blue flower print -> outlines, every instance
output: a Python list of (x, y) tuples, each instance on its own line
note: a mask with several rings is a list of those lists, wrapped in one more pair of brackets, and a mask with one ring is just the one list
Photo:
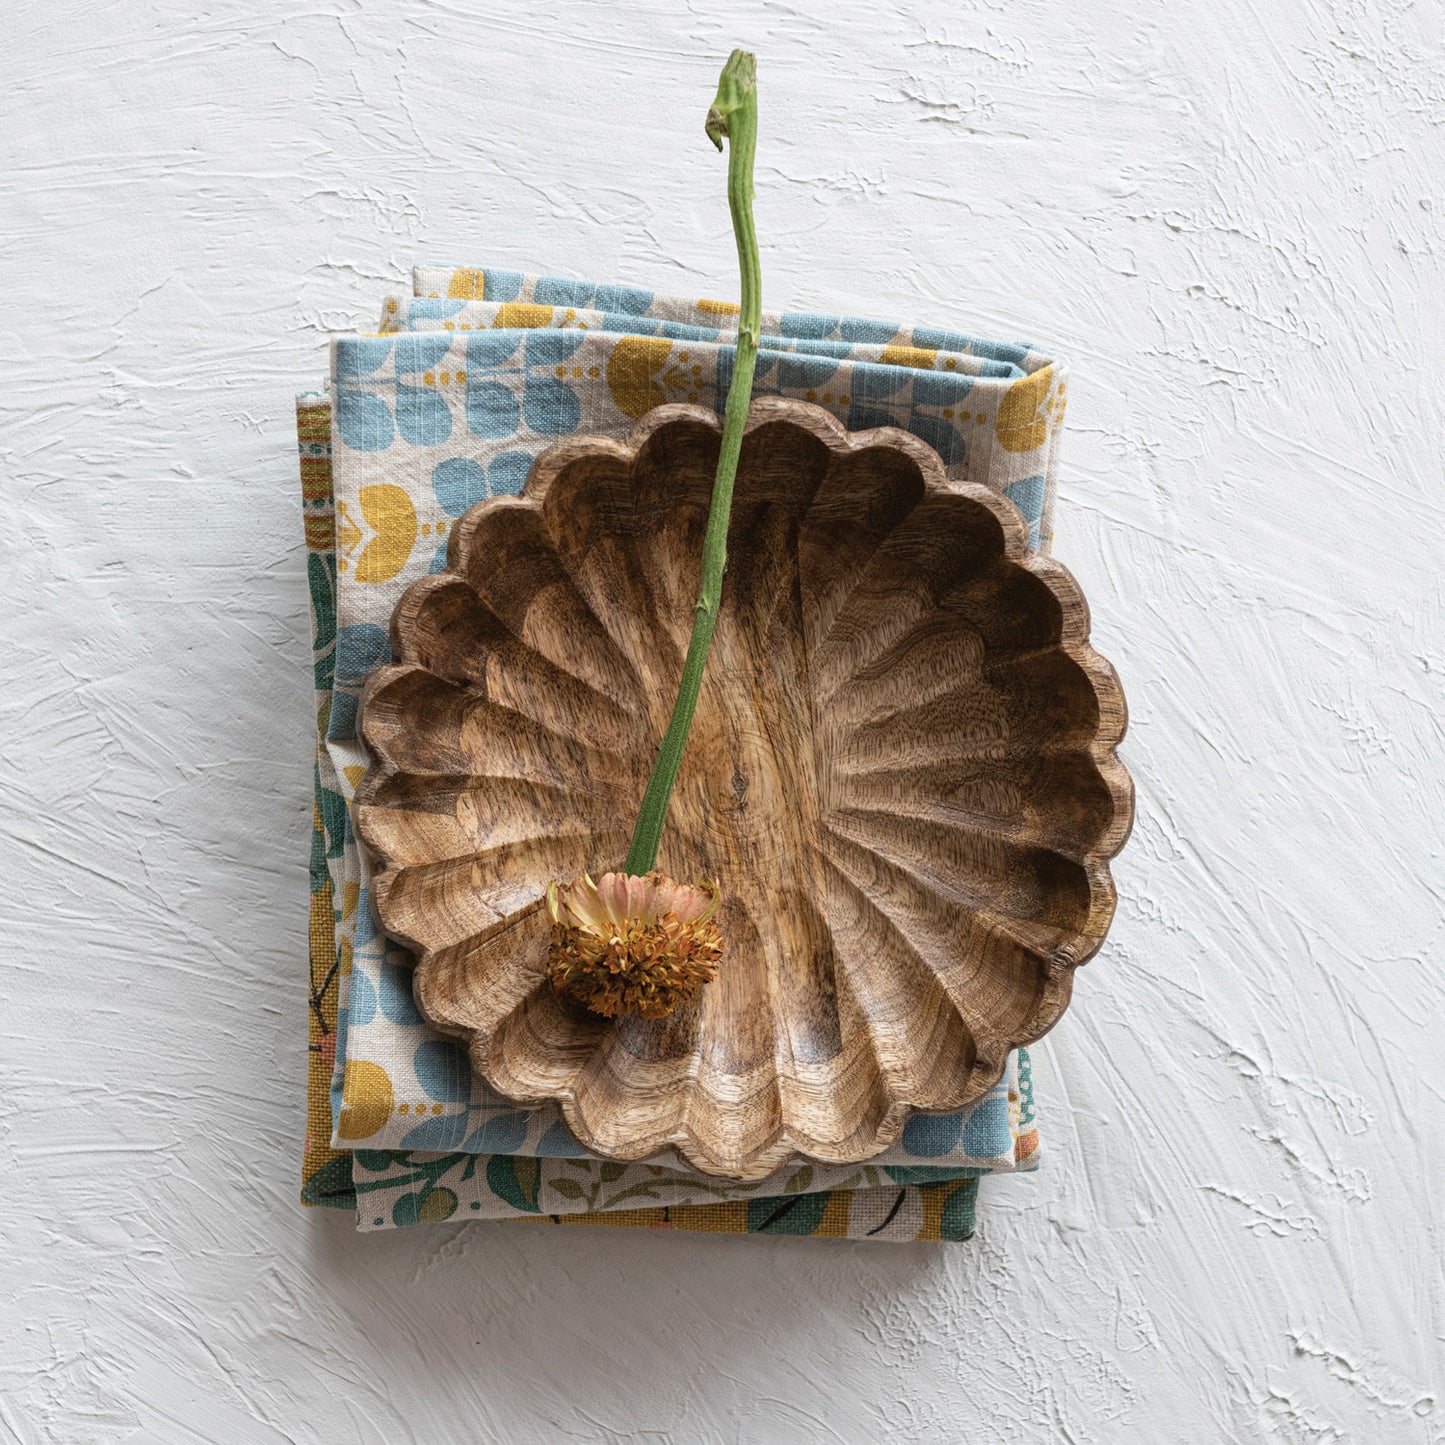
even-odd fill
[(450, 348), (451, 338), (444, 334), (409, 333), (397, 338), (395, 359), (396, 425), (404, 439), (414, 446), (440, 445), (449, 438), (452, 426), (450, 409), (446, 401), (431, 384), (425, 382), (419, 386), (402, 379), (417, 374), (429, 374)]
[[(515, 434), (522, 419), (530, 430), (541, 435), (562, 436), (576, 430), (582, 414), (578, 398), (563, 376), (565, 365), (586, 339), (586, 333), (577, 331), (504, 329), (467, 335), (466, 413), (469, 430), (477, 437), (496, 439)], [(516, 392), (520, 385), (520, 405)]]
[(944, 1156), (961, 1147), (965, 1154), (974, 1158), (992, 1158), (1007, 1153), (1011, 1144), (1007, 1098), (1001, 1089), (987, 1096), (971, 1111), (938, 1116), (914, 1115), (905, 1125), (902, 1141), (903, 1147), (915, 1157), (924, 1159)]
[(851, 380), (851, 396), (847, 425), (851, 431), (886, 425), (901, 426), (937, 450), (947, 466), (961, 463), (965, 454), (965, 440), (952, 416), (947, 414), (967, 395), (972, 386), (972, 378), (952, 373), (935, 373), (911, 367), (879, 364), (855, 367)]
[(445, 1103), (466, 1103), (470, 1100), (472, 1072), (466, 1051), (454, 1043), (442, 1040), (429, 1040), (418, 1045), (413, 1056), (413, 1069), (422, 1088), (431, 1099)]
[[(449, 437), (452, 425), (449, 407), (430, 382), (431, 370), (446, 354), (452, 342), (451, 336), (409, 332), (393, 338), (345, 338), (336, 343), (334, 383), (337, 424), (343, 443), (356, 451), (381, 451), (391, 445), (398, 431), (409, 444), (420, 446), (438, 445)], [(376, 392), (378, 387), (392, 389), (395, 413)], [(394, 364), (391, 379), (375, 376), (390, 358)], [(419, 374), (429, 378), (419, 385), (408, 379)]]
[(1038, 545), (1046, 482), (1044, 475), (1040, 474), (1015, 481), (1004, 488), (1004, 494), (1020, 511), (1029, 525), (1029, 547), (1036, 549)]
[(589, 283), (572, 281), (564, 278), (538, 278), (534, 288), (534, 300), (539, 304), (581, 309), (588, 308), (606, 312), (619, 312), (634, 316), (644, 316), (652, 304), (654, 292), (618, 285), (593, 286)]
[(355, 737), (356, 719), (360, 691), (371, 671), (391, 661), (390, 641), (384, 628), (372, 623), (358, 623), (341, 628), (336, 635), (335, 660), (335, 683), (327, 732), (329, 740), (349, 740)]
[[(433, 469), (431, 481), (433, 491), (440, 506), (452, 517), (459, 518), (475, 503), (489, 497), (520, 492), (531, 465), (532, 455), (524, 451), (510, 450), (499, 454), (486, 464), (472, 458), (462, 457), (443, 460)], [(445, 568), (447, 544), (444, 540), (436, 551), (429, 570), (435, 574)]]
[(344, 444), (354, 450), (367, 452), (383, 450), (391, 445), (395, 432), (392, 415), (385, 403), (371, 392), (354, 384), (374, 374), (389, 358), (394, 341), (387, 338), (341, 338), (335, 344), (333, 386), (338, 431)]

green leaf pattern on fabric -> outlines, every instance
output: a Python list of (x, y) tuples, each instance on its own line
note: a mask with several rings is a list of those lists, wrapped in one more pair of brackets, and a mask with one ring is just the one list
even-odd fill
[(748, 1203), (748, 1226), (750, 1232), (792, 1235), (809, 1235), (821, 1224), (831, 1198), (830, 1194), (799, 1194), (788, 1196), (759, 1198)]
[(541, 1172), (541, 1161), (535, 1157), (495, 1155), (487, 1160), (485, 1175), (488, 1186), (497, 1196), (517, 1209), (532, 1213), (540, 1212), (537, 1201)]

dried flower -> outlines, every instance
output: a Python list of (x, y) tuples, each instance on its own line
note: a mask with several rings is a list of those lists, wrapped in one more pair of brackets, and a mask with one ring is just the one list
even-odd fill
[(610, 871), (595, 882), (589, 875), (565, 885), (549, 884), (546, 902), (553, 926), (549, 953), (550, 975), (554, 988), (577, 999), (594, 1012), (609, 1018), (629, 1013), (655, 1019), (670, 1014), (714, 978), (723, 947), (718, 926), (719, 891), (715, 883), (686, 884), (654, 870), (640, 876)]
[(644, 791), (623, 870), (562, 885), (550, 883), (546, 899), (553, 926), (548, 959), (553, 986), (606, 1018), (630, 1013), (653, 1019), (669, 1015), (713, 979), (723, 946), (716, 916), (720, 899), (716, 883), (682, 884), (654, 869), (660, 840), (699, 697), (708, 653), (720, 613), (732, 497), (753, 384), (761, 325), (760, 264), (752, 214), (753, 176), (757, 127), (756, 64), (753, 54), (735, 49), (724, 67), (704, 129), (720, 152), (729, 141), (728, 196), (740, 267), (741, 303), (736, 325), (736, 345), (701, 559), (698, 599), (692, 614), (692, 629), (673, 708)]

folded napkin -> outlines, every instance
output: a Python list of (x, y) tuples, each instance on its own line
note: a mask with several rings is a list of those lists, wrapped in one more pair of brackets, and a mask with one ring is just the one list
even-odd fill
[[(543, 1177), (550, 1163), (533, 1157), (334, 1150), (326, 1141), (331, 1119), (329, 1087), (336, 1039), (342, 958), (336, 947), (337, 925), (356, 906), (357, 890), (342, 885), (343, 908), (336, 909), (332, 867), (344, 854), (346, 810), (334, 788), (324, 743), (334, 662), (336, 580), (330, 462), (330, 406), (324, 397), (311, 395), (297, 407), (312, 617), (318, 733), (311, 869), (308, 1126), (303, 1163), (303, 1201), (309, 1205), (354, 1208), (363, 1229), (404, 1225), (454, 1217), (512, 1217), (558, 1223), (599, 1223), (616, 1226), (873, 1238), (878, 1240), (967, 1239), (974, 1229), (978, 1171), (866, 1166), (856, 1173), (866, 1187), (823, 1190), (807, 1165), (790, 1172), (784, 1194), (769, 1195), (758, 1185), (746, 1201), (680, 1207), (679, 1184), (691, 1189), (694, 1182), (665, 1169), (634, 1166), (639, 1181), (627, 1183), (628, 1167), (601, 1161), (592, 1177), (578, 1178), (579, 1158), (567, 1158), (550, 1180)], [(1010, 1090), (1011, 1131), (1019, 1167), (1026, 1167), (1036, 1145), (1026, 1051), (1020, 1050), (1018, 1088)]]
[[(666, 1206), (673, 1224), (696, 1208), (712, 1208), (709, 1229), (818, 1217), (815, 1231), (905, 1236), (954, 1237), (980, 1171), (1033, 1166), (1037, 1150), (1025, 1051), (1013, 1062), (1008, 1083), (965, 1114), (913, 1120), (900, 1145), (859, 1170), (795, 1166), (756, 1186), (727, 1185), (667, 1163), (622, 1166), (585, 1155), (552, 1110), (520, 1110), (475, 1085), (463, 1052), (424, 1026), (410, 1000), (409, 959), (374, 932), (367, 904), (365, 865), (350, 834), (346, 802), (366, 763), (355, 737), (355, 699), (368, 671), (389, 657), (385, 625), (398, 594), (417, 576), (442, 566), (447, 528), (479, 497), (518, 489), (534, 454), (564, 434), (620, 430), (661, 400), (701, 400), (720, 408), (731, 372), (730, 335), (716, 324), (737, 308), (507, 272), (417, 270), (414, 289), (442, 294), (387, 301), (380, 336), (337, 339), (333, 347), (332, 399), (309, 397), (298, 409), (317, 658), (317, 707), (326, 745), (318, 750), (313, 889), (311, 1125), (306, 1170), (310, 1203), (360, 1196), (363, 1228), (469, 1213), (472, 1217), (619, 1214), (637, 1200)], [(903, 424), (938, 448), (952, 472), (1003, 489), (1045, 536), (1064, 386), (1058, 367), (1032, 349), (842, 317), (787, 314), (767, 318), (756, 390), (816, 400), (854, 427)], [(334, 1052), (331, 1110), (322, 1094)]]

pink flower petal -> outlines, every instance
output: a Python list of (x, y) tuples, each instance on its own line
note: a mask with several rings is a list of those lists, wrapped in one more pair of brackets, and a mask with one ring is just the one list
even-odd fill
[(599, 900), (596, 886), (589, 878), (569, 884), (565, 897), (565, 905), (573, 920), (580, 926), (595, 932), (604, 931), (608, 922), (605, 911)]
[(719, 896), (716, 886), (709, 883), (698, 885), (688, 885), (683, 891), (685, 896), (680, 897), (676, 909), (680, 922), (693, 923), (710, 917), (716, 912)]
[(626, 875), (618, 872), (613, 872), (604, 875), (597, 885), (597, 893), (602, 907), (611, 923), (621, 925), (626, 921), (628, 900)]
[(645, 897), (642, 907), (643, 915), (649, 919), (661, 918), (669, 910), (671, 898), (671, 883), (665, 877), (654, 872), (647, 875), (642, 881), (644, 887)]
[(648, 918), (647, 906), (651, 892), (645, 879), (638, 876), (626, 876), (625, 881), (627, 896), (627, 916), (633, 918)]

